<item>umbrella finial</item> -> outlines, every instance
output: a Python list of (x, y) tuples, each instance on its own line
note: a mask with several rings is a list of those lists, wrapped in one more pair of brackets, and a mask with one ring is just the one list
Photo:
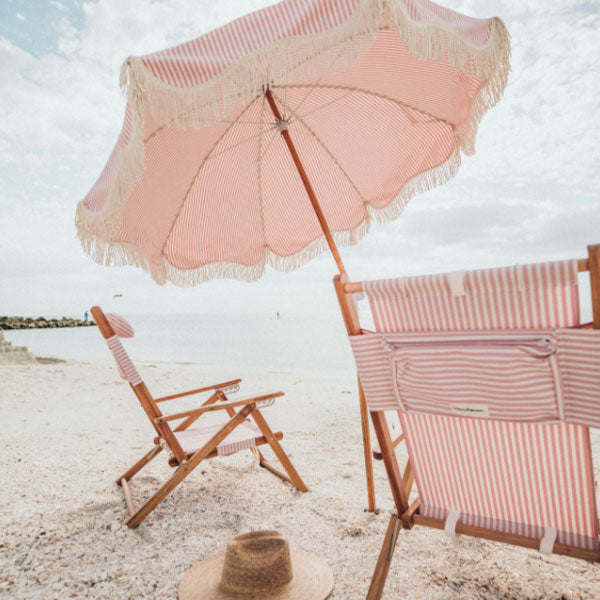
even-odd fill
[(289, 124), (288, 120), (284, 119), (281, 119), (276, 123), (276, 127), (279, 132), (282, 133), (287, 130), (288, 132)]

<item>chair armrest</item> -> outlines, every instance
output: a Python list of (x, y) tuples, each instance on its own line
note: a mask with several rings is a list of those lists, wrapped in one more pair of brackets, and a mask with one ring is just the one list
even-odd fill
[(198, 416), (206, 412), (218, 410), (222, 410), (227, 408), (259, 403), (283, 396), (283, 392), (272, 393), (218, 403), (203, 406), (199, 408), (185, 411), (169, 415), (165, 415), (154, 418), (154, 422), (158, 424), (187, 417)]
[(241, 379), (237, 379), (228, 381), (209, 386), (204, 387), (159, 398), (155, 398), (155, 402), (161, 402), (182, 397), (186, 396), (200, 393), (217, 389), (230, 387), (239, 384), (241, 381)]

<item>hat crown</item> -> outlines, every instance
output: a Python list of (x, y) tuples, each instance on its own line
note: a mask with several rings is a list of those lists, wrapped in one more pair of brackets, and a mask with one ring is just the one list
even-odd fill
[(219, 587), (220, 591), (235, 596), (247, 597), (249, 593), (263, 593), (272, 591), (283, 586), (291, 581), (293, 577), (293, 572), (288, 541), (277, 531), (264, 530), (243, 534), (231, 539), (228, 543)]

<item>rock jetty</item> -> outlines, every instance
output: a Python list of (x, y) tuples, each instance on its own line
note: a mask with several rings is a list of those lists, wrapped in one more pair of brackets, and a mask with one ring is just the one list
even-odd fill
[(47, 319), (43, 317), (34, 318), (24, 317), (18, 317), (0, 316), (0, 330), (28, 329), (45, 328), (75, 327), (86, 326), (92, 326), (96, 324), (91, 320), (87, 321), (80, 319), (68, 318), (63, 316), (61, 319)]

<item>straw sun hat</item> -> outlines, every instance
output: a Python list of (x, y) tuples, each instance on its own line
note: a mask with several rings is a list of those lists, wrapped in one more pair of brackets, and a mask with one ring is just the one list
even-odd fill
[(333, 586), (333, 577), (331, 571), (322, 559), (309, 553), (290, 549), (287, 541), (278, 531), (255, 531), (232, 538), (228, 543), (226, 552), (206, 559), (198, 563), (186, 573), (180, 583), (178, 594), (180, 600), (325, 600), (331, 593)]

